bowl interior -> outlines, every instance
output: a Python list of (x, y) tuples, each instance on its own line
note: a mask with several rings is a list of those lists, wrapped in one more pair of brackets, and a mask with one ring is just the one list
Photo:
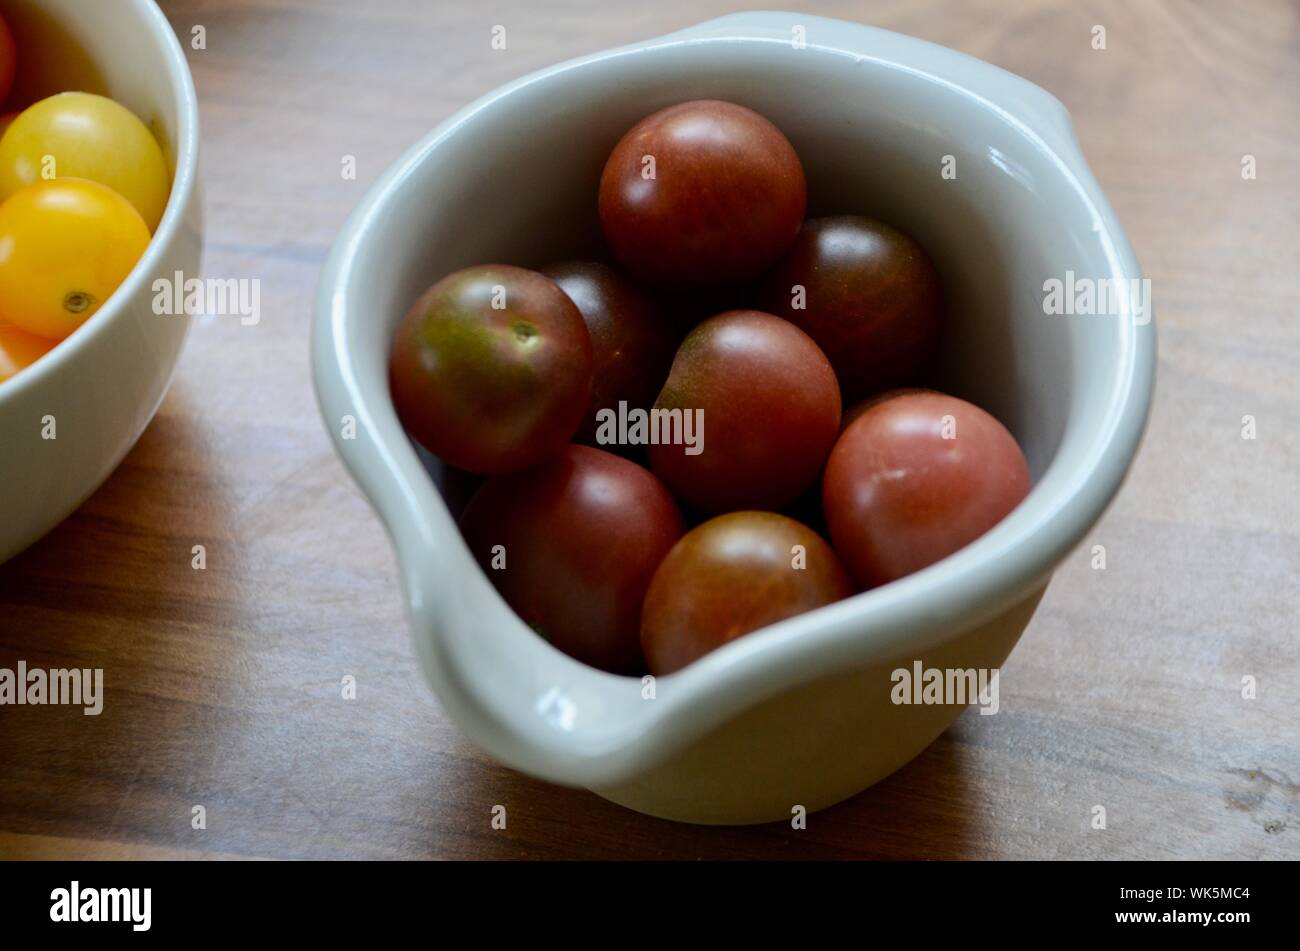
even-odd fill
[[(44, 97), (66, 91), (87, 91), (113, 98), (141, 118), (159, 142), (173, 176), (168, 205), (146, 251), (112, 297), (66, 339), (29, 368), (0, 384), (0, 408), (68, 365), (74, 350), (84, 345), (121, 314), (126, 303), (146, 290), (145, 284), (181, 230), (194, 224), (182, 221), (187, 201), (196, 188), (198, 156), (198, 108), (185, 57), (169, 24), (153, 0), (116, 0), (110, 3), (87, 3), (82, 0), (0, 0), (0, 9), (15, 35), (20, 61), (15, 85), (7, 108), (23, 108)], [(117, 411), (128, 414), (137, 401), (134, 387), (125, 387)], [(147, 338), (139, 344), (159, 352), (170, 351), (170, 345)]]
[[(526, 78), (465, 110), (410, 152), (359, 209), (327, 270), (322, 299), (331, 315), (326, 345), (339, 358), (346, 400), (335, 403), (322, 391), (327, 414), (365, 403), (376, 446), (339, 447), (398, 540), (424, 664), (452, 712), (493, 710), (475, 738), (517, 765), (554, 776), (563, 770), (492, 732), (546, 734), (526, 721), (548, 718), (557, 689), (569, 707), (549, 726), (568, 735), (564, 749), (592, 757), (651, 722), (676, 717), (697, 729), (744, 704), (740, 683), (770, 693), (850, 657), (846, 637), (894, 641), (977, 621), (1027, 595), (1093, 520), (1118, 483), (1137, 433), (1126, 432), (1122, 449), (1110, 444), (1134, 374), (1132, 328), (1120, 320), (1048, 317), (1043, 310), (1043, 283), (1068, 272), (1102, 278), (1136, 267), (1094, 185), (1085, 185), (1040, 134), (1001, 107), (938, 75), (863, 55), (760, 39), (671, 40), (595, 56)], [(607, 153), (631, 124), (662, 106), (694, 98), (725, 98), (758, 110), (785, 131), (805, 164), (812, 214), (859, 213), (879, 217), (913, 234), (932, 254), (943, 277), (948, 313), (942, 386), (994, 412), (1025, 448), (1036, 487), (1019, 510), (963, 552), (906, 579), (740, 639), (675, 675), (673, 699), (653, 704), (553, 650), (503, 607), (465, 551), (446, 508), (425, 503), (414, 454), (397, 424), (387, 392), (386, 361), (393, 330), (410, 303), (433, 281), (457, 268), (488, 261), (538, 266), (597, 248), (596, 187)], [(448, 701), (444, 665), (482, 673), (472, 697)], [(997, 83), (1024, 83), (983, 64), (941, 50)], [(1077, 156), (1063, 117), (1053, 133)], [(1104, 454), (1112, 473), (1090, 480)]]
[(170, 29), (147, 0), (122, 0), (110, 3), (87, 3), (82, 0), (0, 0), (0, 10), (13, 29), (18, 45), (20, 66), (11, 104), (23, 107), (43, 97), (71, 89), (111, 96), (143, 119), (158, 139), (174, 170), (183, 94), (170, 54), (171, 41), (159, 29)]
[[(708, 55), (698, 48), (670, 49), (594, 63), (517, 90), (461, 122), (401, 186), (406, 199), (388, 206), (390, 232), (401, 240), (379, 242), (372, 252), (384, 254), (383, 280), (373, 287), (374, 342), (386, 343), (410, 302), (434, 280), (459, 267), (494, 261), (533, 267), (599, 249), (596, 187), (604, 161), (618, 138), (638, 119), (665, 105), (693, 98), (724, 98), (746, 105), (768, 117), (790, 137), (805, 166), (810, 192), (809, 214), (856, 213), (878, 217), (913, 234), (932, 254), (943, 276), (949, 325), (943, 351), (943, 387), (992, 411), (1011, 429), (1025, 449), (1035, 478), (1043, 475), (1065, 437), (1067, 420), (1081, 388), (1102, 391), (1114, 384), (1115, 367), (1093, 328), (1043, 314), (1043, 283), (1070, 270), (1104, 276), (1110, 269), (1082, 200), (1072, 201), (1074, 217), (1062, 216), (1062, 199), (1072, 197), (1050, 155), (1020, 129), (992, 110), (976, 108), (961, 92), (910, 73), (823, 51), (796, 51), (777, 43), (752, 43), (743, 55)], [(957, 177), (944, 178), (945, 156)], [(376, 350), (369, 363), (376, 369), (384, 356)]]

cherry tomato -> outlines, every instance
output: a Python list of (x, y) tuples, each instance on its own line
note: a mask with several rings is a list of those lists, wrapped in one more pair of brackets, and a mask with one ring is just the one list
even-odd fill
[(162, 151), (146, 125), (128, 109), (110, 99), (89, 93), (66, 92), (41, 100), (18, 115), (0, 140), (0, 198), (8, 197), (24, 187), (50, 177), (49, 161), (53, 162), (52, 173), (57, 179), (72, 177), (96, 181), (117, 191), (137, 209), (152, 234), (161, 219), (170, 193), (171, 179)]
[(591, 338), (594, 366), (591, 400), (577, 438), (590, 444), (597, 443), (597, 413), (603, 409), (619, 413), (619, 402), (626, 402), (629, 409), (649, 409), (665, 379), (672, 360), (677, 339), (673, 329), (658, 312), (651, 300), (609, 266), (596, 262), (572, 261), (542, 269), (572, 300), (584, 318)]
[(16, 74), (17, 58), (16, 44), (11, 30), (4, 17), (0, 14), (0, 105), (7, 98), (13, 86)]
[(909, 235), (876, 221), (854, 215), (810, 220), (802, 228), (793, 245), (765, 282), (759, 306), (800, 326), (819, 344), (834, 366), (847, 398), (913, 381), (916, 374), (935, 352), (940, 334), (942, 297), (938, 273), (925, 251)]
[(668, 107), (641, 120), (616, 145), (603, 170), (599, 191), (599, 213), (604, 233), (619, 261), (639, 278), (666, 284), (724, 283), (755, 278), (786, 250), (797, 232), (805, 211), (806, 187), (802, 166), (792, 145), (772, 123), (754, 111), (732, 103), (702, 99)]
[(0, 115), (0, 138), (20, 113), (12, 111)]
[(576, 306), (553, 281), (536, 272), (505, 265), (486, 265), (459, 270), (437, 282), (416, 301), (399, 326), (390, 361), (390, 387), (399, 418), (414, 439), (450, 465), (476, 473), (494, 474), (527, 468), (559, 453), (581, 424), (591, 395), (592, 351), (588, 331)]
[(585, 446), (570, 445), (560, 457), (531, 470), (490, 478), (471, 501), (462, 518), (462, 528), (470, 548), (499, 592), (522, 619), (560, 650), (585, 663), (614, 673), (634, 673), (643, 669), (639, 637), (639, 619), (645, 592), (659, 563), (685, 531), (681, 516), (669, 493), (650, 472), (621, 457)]
[(909, 391), (872, 404), (843, 433), (828, 459), (823, 485), (823, 503), (832, 541), (854, 580), (865, 589), (884, 584), (935, 563), (975, 540), (1013, 510), (1030, 490), (1027, 463), (1015, 439), (996, 418), (969, 402), (933, 391)]
[(657, 570), (646, 596), (642, 617), (641, 643), (650, 672), (660, 675), (676, 671), (726, 643), (758, 629), (849, 596), (853, 592), (848, 577), (831, 547), (815, 532), (791, 518), (768, 512), (744, 511), (716, 517), (691, 530), (672, 549)]
[(38, 182), (19, 191), (0, 205), (0, 318), (31, 333), (54, 340), (62, 340), (99, 309), (131, 271), (151, 240), (147, 226), (130, 203), (111, 189), (95, 182), (69, 178)]
[(36, 361), (55, 345), (52, 341), (28, 333), (8, 324), (0, 322), (0, 383), (8, 379)]
[(840, 393), (830, 363), (813, 341), (793, 324), (759, 311), (729, 311), (706, 320), (685, 337), (655, 406), (655, 411), (682, 411), (684, 421), (694, 418), (702, 422), (702, 443), (663, 442), (664, 423), (660, 424), (661, 442), (648, 448), (652, 467), (679, 499), (710, 513), (740, 509), (780, 509), (794, 500), (815, 481), (838, 434), (841, 408)]

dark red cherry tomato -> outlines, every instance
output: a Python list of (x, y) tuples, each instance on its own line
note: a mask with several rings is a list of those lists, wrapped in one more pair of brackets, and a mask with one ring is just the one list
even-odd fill
[(1030, 490), (1027, 463), (1015, 439), (1000, 422), (979, 407), (958, 398), (931, 391), (910, 391), (872, 404), (845, 430), (828, 459), (823, 485), (824, 509), (833, 544), (856, 582), (865, 589), (895, 580), (943, 559), (981, 536), (1015, 508)]
[(437, 282), (413, 305), (398, 329), (390, 360), (390, 388), (399, 417), (412, 437), (448, 464), (476, 473), (495, 474), (532, 466), (558, 453), (577, 430), (587, 408), (592, 380), (592, 352), (588, 331), (576, 306), (552, 280), (536, 272), (505, 265), (486, 265), (458, 271)]
[(693, 330), (679, 348), (668, 379), (656, 402), (655, 411), (681, 411), (683, 420), (701, 422), (702, 439), (694, 447), (680, 443), (650, 445), (651, 466), (680, 500), (708, 512), (742, 509), (782, 509), (815, 481), (838, 434), (841, 407), (839, 390), (831, 364), (810, 338), (791, 323), (758, 311), (730, 311), (710, 318)]
[(758, 113), (733, 103), (701, 99), (670, 106), (643, 119), (618, 142), (603, 171), (599, 193), (599, 215), (605, 236), (619, 261), (639, 278), (664, 284), (719, 284), (755, 278), (789, 248), (805, 212), (806, 188), (803, 170), (795, 150), (779, 129)]
[(730, 641), (768, 625), (844, 598), (853, 592), (848, 577), (831, 547), (815, 532), (791, 518), (768, 512), (743, 511), (716, 517), (691, 530), (671, 550), (658, 569), (648, 590), (642, 615), (641, 642), (650, 672), (667, 675)]
[(586, 446), (570, 445), (558, 458), (531, 470), (490, 478), (470, 502), (460, 523), (468, 544), (489, 578), (520, 617), (560, 650), (585, 663), (614, 673), (634, 673), (643, 669), (639, 639), (639, 618), (644, 595), (657, 566), (685, 530), (681, 515), (667, 491), (649, 471), (621, 457)]
[(626, 402), (628, 409), (646, 410), (651, 406), (667, 375), (679, 336), (649, 298), (606, 264), (588, 261), (571, 261), (544, 268), (542, 272), (553, 280), (573, 301), (585, 320), (591, 339), (594, 361), (594, 372), (590, 404), (576, 438), (591, 445), (597, 442), (597, 413), (604, 409), (618, 414), (620, 402)]
[(942, 299), (939, 275), (925, 251), (911, 237), (885, 224), (862, 217), (842, 216), (808, 220), (786, 255), (765, 282), (760, 298), (762, 307), (799, 325), (818, 343), (834, 365), (847, 399), (914, 380), (936, 351), (940, 332)]

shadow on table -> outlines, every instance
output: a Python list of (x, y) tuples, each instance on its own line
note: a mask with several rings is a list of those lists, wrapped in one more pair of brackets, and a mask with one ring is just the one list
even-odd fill
[(222, 540), (211, 537), (215, 508), (233, 507), (218, 478), (217, 451), (204, 441), (204, 431), (195, 422), (182, 388), (174, 387), (164, 406), (114, 472), (71, 516), (19, 555), (0, 566), (0, 604), (21, 611), (26, 606), (94, 617), (115, 616), (122, 620), (141, 620), (153, 615), (172, 622), (194, 616), (194, 595), (211, 596), (213, 578), (196, 569), (194, 545), (203, 545), (205, 570), (209, 549), (220, 547)]
[[(227, 488), (217, 481), (214, 452), (180, 388), (174, 388), (161, 411), (109, 479), (69, 519), (0, 568), (0, 668), (101, 670), (100, 713), (86, 716), (81, 704), (7, 706), (0, 740), (0, 828), (32, 834), (108, 840), (128, 833), (129, 815), (167, 813), (187, 824), (189, 811), (165, 801), (179, 777), (172, 747), (205, 742), (199, 674), (219, 680), (223, 664), (219, 636), (233, 607), (226, 539), (212, 536), (212, 526), (228, 524), (212, 507), (228, 506)], [(204, 545), (204, 569), (197, 569), (194, 545)]]
[(587, 791), (558, 788), (485, 763), (464, 778), (461, 794), (489, 815), (493, 803), (507, 806), (507, 830), (490, 831), (485, 820), (482, 833), (462, 841), (428, 843), (429, 855), (464, 858), (760, 859), (956, 859), (976, 855), (976, 825), (969, 808), (973, 785), (966, 767), (968, 755), (956, 726), (905, 767), (856, 797), (807, 817), (807, 828), (795, 831), (787, 822), (745, 827), (694, 826), (643, 816), (606, 801)]

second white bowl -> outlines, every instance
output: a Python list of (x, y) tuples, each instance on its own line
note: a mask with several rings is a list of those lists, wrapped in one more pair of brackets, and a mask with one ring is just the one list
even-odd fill
[[(148, 248), (124, 283), (90, 319), (35, 364), (0, 384), (0, 564), (28, 546), (64, 519), (109, 476), (151, 420), (169, 383), (190, 325), (189, 317), (155, 314), (155, 278), (197, 277), (202, 247), (201, 203), (198, 176), (199, 132), (197, 102), (185, 55), (166, 18), (152, 0), (44, 0), (0, 2), (0, 10), (18, 22), (29, 20), (49, 39), (87, 56), (107, 87), (101, 91), (125, 105), (155, 130), (175, 168), (170, 201)], [(60, 56), (61, 48), (19, 49), (19, 55)]]

